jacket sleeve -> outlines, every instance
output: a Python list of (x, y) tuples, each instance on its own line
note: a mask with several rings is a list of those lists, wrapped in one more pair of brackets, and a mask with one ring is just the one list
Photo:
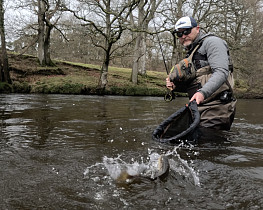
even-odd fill
[(205, 39), (200, 49), (204, 50), (207, 57), (208, 62), (212, 70), (212, 75), (208, 82), (198, 91), (202, 92), (205, 97), (205, 99), (212, 95), (227, 79), (229, 74), (229, 65), (228, 48), (226, 42), (220, 38), (215, 36), (212, 36)]

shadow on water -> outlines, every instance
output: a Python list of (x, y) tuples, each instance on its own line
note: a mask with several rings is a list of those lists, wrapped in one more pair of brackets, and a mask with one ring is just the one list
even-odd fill
[[(181, 145), (174, 146), (157, 143), (151, 139), (151, 135), (156, 126), (172, 113), (186, 104), (187, 98), (181, 98), (171, 103), (165, 103), (162, 98), (142, 97), (108, 97), (86, 96), (48, 95), (21, 95), (0, 95), (1, 132), (0, 149), (1, 175), (0, 209), (35, 209), (39, 208), (52, 209), (262, 209), (263, 167), (262, 163), (263, 147), (263, 115), (261, 109), (263, 102), (254, 100), (239, 100), (236, 118), (230, 132), (208, 133), (195, 145)], [(168, 175), (163, 179), (155, 179), (141, 178), (134, 180), (124, 179), (119, 183), (117, 179), (123, 168), (131, 175), (135, 175), (152, 172), (159, 167), (157, 158), (164, 154), (168, 159), (170, 167)]]

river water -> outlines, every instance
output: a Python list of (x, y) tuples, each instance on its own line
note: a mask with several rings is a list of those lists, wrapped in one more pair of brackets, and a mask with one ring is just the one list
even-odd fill
[[(187, 102), (187, 98), (178, 98), (171, 102), (165, 102), (162, 98), (150, 97), (85, 96), (75, 95), (29, 95), (17, 94), (5, 95), (1, 94), (0, 99), (1, 123), (0, 158), (1, 167), (0, 172), (0, 209), (175, 209), (263, 209), (263, 121), (263, 100), (239, 100), (237, 104), (237, 113), (231, 131), (211, 134), (197, 145), (187, 145), (174, 146), (162, 144), (155, 142), (151, 139), (152, 132), (161, 122)], [(136, 182), (118, 183), (115, 179), (119, 164), (128, 166), (134, 169), (143, 164), (147, 164), (152, 154), (165, 155), (169, 158), (170, 170), (165, 180), (153, 180), (144, 179)]]

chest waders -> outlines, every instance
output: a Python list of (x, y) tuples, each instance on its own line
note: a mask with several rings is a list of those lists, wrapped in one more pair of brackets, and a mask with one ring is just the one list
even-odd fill
[[(230, 61), (229, 74), (227, 80), (223, 84), (223, 85), (216, 90), (212, 95), (205, 99), (202, 104), (198, 105), (198, 109), (200, 114), (200, 127), (206, 127), (213, 128), (219, 130), (229, 130), (231, 126), (234, 119), (236, 108), (236, 100), (234, 96), (233, 89), (234, 86), (233, 69), (232, 63)], [(196, 78), (190, 83), (187, 89), (188, 96), (190, 98), (201, 88), (208, 82), (212, 75), (212, 70), (210, 66), (205, 66), (198, 69), (195, 74)]]
[[(227, 81), (210, 96), (205, 99), (203, 103), (198, 105), (198, 109), (200, 113), (200, 126), (205, 127), (213, 128), (221, 130), (229, 130), (233, 121), (235, 113), (236, 108), (236, 99), (234, 98), (233, 91), (234, 82), (233, 75), (233, 68), (230, 58), (229, 60), (229, 75)], [(197, 66), (198, 69), (196, 70), (193, 60), (198, 63), (202, 59), (207, 61), (206, 55), (198, 56), (194, 56), (194, 55), (202, 44), (204, 39), (212, 35), (208, 35), (200, 40), (194, 48), (188, 58), (184, 59), (177, 64), (173, 67), (170, 73), (170, 80), (174, 82), (176, 89), (180, 92), (187, 92), (190, 100), (194, 94), (208, 82), (212, 75), (212, 70), (209, 65), (203, 67)]]

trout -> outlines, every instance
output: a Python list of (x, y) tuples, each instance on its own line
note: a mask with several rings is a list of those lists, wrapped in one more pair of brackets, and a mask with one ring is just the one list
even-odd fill
[(170, 167), (168, 158), (164, 155), (160, 155), (160, 156), (158, 159), (157, 167), (155, 168), (150, 167), (152, 168), (145, 169), (145, 171), (141, 173), (133, 175), (130, 175), (127, 171), (127, 170), (122, 171), (118, 177), (117, 177), (116, 181), (120, 183), (126, 182), (130, 183), (141, 178), (147, 178), (145, 179), (155, 180), (158, 178), (162, 180), (163, 179), (168, 175)]

